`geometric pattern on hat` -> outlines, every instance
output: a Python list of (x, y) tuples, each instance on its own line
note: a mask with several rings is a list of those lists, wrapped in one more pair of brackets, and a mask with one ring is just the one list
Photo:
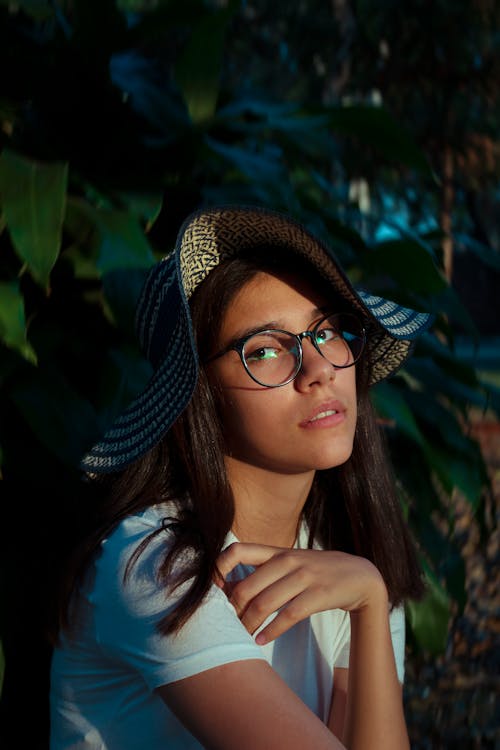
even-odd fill
[(198, 361), (191, 321), (188, 300), (207, 275), (225, 259), (257, 246), (284, 247), (307, 259), (331, 285), (332, 291), (361, 316), (368, 333), (364, 356), (369, 360), (371, 385), (388, 377), (398, 370), (409, 355), (417, 337), (431, 325), (433, 319), (431, 315), (400, 306), (396, 303), (354, 288), (339, 264), (332, 250), (295, 220), (278, 212), (259, 207), (227, 205), (199, 210), (187, 217), (180, 230), (174, 250), (150, 269), (136, 307), (136, 331), (142, 350), (153, 366), (153, 374), (144, 391), (137, 396), (100, 440), (82, 459), (81, 467), (91, 473), (117, 471), (134, 461), (159, 442), (190, 401), (198, 378)]

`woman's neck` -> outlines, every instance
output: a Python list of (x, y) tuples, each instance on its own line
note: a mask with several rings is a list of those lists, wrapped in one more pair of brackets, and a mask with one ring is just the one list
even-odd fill
[(235, 504), (235, 515), (232, 531), (241, 542), (250, 542), (282, 547), (292, 547), (295, 541), (303, 508), (308, 496), (314, 476), (314, 471), (298, 474), (278, 474), (269, 470), (242, 462), (231, 457), (226, 457), (226, 466)]

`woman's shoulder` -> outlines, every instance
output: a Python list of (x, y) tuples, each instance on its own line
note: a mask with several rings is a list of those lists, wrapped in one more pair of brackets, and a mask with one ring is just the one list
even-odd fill
[(179, 515), (174, 502), (151, 506), (140, 512), (129, 515), (121, 520), (101, 543), (100, 552), (95, 561), (96, 572), (103, 582), (109, 576), (115, 581), (117, 572), (122, 575), (118, 577), (126, 577), (126, 571), (136, 572), (154, 579), (159, 565), (167, 552), (173, 538), (173, 531), (169, 528), (177, 519)]
[[(115, 614), (121, 611), (129, 616), (132, 612), (163, 611), (166, 605), (166, 587), (160, 580), (159, 573), (174, 539), (173, 532), (169, 527), (178, 517), (174, 504), (153, 506), (139, 513), (132, 514), (121, 520), (113, 530), (101, 543), (101, 547), (87, 580), (87, 592), (90, 599), (99, 611), (107, 611), (109, 603), (113, 602)], [(182, 594), (184, 589), (180, 586), (176, 597), (172, 598), (171, 604)], [(176, 566), (184, 564), (186, 560), (181, 556), (176, 561)]]
[(125, 516), (101, 542), (102, 547), (113, 545), (126, 546), (140, 543), (145, 537), (163, 532), (168, 536), (170, 525), (178, 520), (179, 513), (175, 503), (169, 502), (150, 506), (142, 511)]

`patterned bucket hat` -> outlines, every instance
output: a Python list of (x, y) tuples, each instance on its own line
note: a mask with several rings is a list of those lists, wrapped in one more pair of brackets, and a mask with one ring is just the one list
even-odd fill
[(368, 336), (364, 355), (370, 361), (371, 385), (390, 376), (400, 367), (410, 353), (416, 338), (432, 324), (432, 317), (354, 288), (343, 271), (331, 250), (295, 220), (278, 212), (258, 207), (229, 205), (199, 210), (189, 216), (180, 229), (174, 250), (151, 268), (146, 278), (136, 309), (136, 330), (141, 348), (153, 367), (153, 374), (146, 387), (117, 419), (97, 444), (82, 458), (81, 467), (88, 473), (102, 473), (120, 470), (144, 454), (159, 442), (190, 401), (198, 378), (198, 361), (191, 321), (188, 300), (207, 275), (224, 260), (257, 246), (282, 247), (307, 259), (331, 285), (335, 293), (345, 300), (347, 305), (362, 317)]

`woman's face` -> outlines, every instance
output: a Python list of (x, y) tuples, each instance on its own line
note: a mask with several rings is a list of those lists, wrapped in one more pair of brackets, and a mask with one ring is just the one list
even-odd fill
[[(222, 394), (222, 419), (227, 448), (230, 456), (239, 461), (280, 473), (302, 473), (336, 466), (346, 461), (351, 454), (357, 417), (355, 374), (355, 366), (336, 370), (313, 346), (309, 339), (303, 339), (303, 366), (294, 381), (278, 388), (267, 388), (253, 381), (245, 370), (238, 353), (232, 350), (212, 362), (208, 368), (209, 379)], [(243, 336), (251, 329), (278, 328), (297, 333), (310, 329), (323, 316), (327, 303), (308, 283), (292, 275), (276, 275), (260, 271), (234, 297), (224, 316), (218, 340), (218, 348), (224, 348), (230, 342)]]

